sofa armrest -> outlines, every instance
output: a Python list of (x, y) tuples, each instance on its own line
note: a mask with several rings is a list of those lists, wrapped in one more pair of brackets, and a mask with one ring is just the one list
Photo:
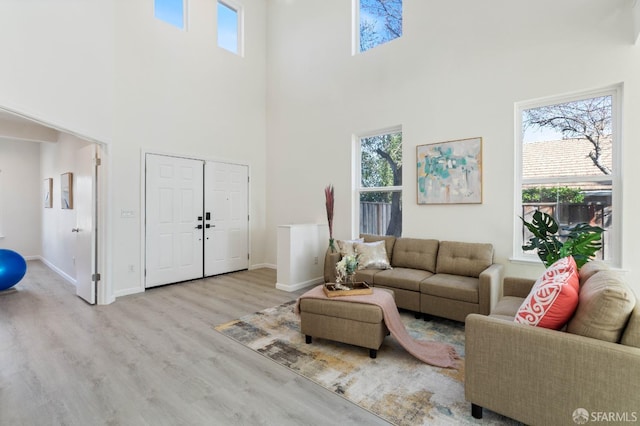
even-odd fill
[(575, 409), (582, 408), (591, 413), (619, 413), (632, 419), (634, 415), (640, 418), (639, 406), (640, 384), (640, 348), (611, 343), (567, 333), (515, 323), (471, 313), (465, 320), (465, 397), (470, 402), (528, 424), (575, 425), (572, 416)]
[(504, 277), (503, 284), (503, 296), (511, 296), (515, 297), (526, 298), (530, 292), (535, 282), (535, 280), (527, 278), (511, 277)]
[(500, 287), (502, 279), (503, 265), (495, 263), (490, 266), (480, 273), (479, 278), (479, 308), (481, 314), (488, 315), (496, 304), (500, 295)]

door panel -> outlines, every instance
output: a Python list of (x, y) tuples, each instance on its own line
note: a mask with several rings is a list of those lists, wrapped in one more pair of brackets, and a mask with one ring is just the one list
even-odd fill
[(245, 269), (249, 267), (248, 254), (248, 167), (246, 166), (215, 162), (206, 162), (205, 167), (205, 211), (210, 213), (210, 219), (205, 221), (205, 276), (213, 275)]
[(97, 255), (94, 232), (97, 228), (96, 213), (96, 202), (97, 198), (96, 189), (97, 171), (95, 162), (97, 146), (92, 144), (82, 148), (76, 152), (75, 191), (74, 199), (76, 212), (76, 227), (68, 232), (75, 232), (76, 237), (75, 244), (76, 290), (76, 294), (90, 304), (96, 304), (96, 283), (93, 275), (96, 271), (96, 263)]
[(202, 218), (203, 204), (203, 161), (151, 154), (147, 154), (146, 163), (146, 287), (148, 287), (199, 278), (203, 276), (203, 222)]

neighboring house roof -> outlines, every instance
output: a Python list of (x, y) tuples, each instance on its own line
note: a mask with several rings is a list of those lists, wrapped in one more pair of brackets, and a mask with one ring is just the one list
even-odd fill
[[(582, 176), (604, 176), (603, 172), (596, 166), (588, 154), (593, 150), (593, 146), (587, 139), (568, 139), (562, 140), (523, 143), (523, 179), (534, 179), (553, 177)], [(610, 137), (601, 141), (602, 152), (600, 161), (611, 170), (612, 166), (612, 141)], [(586, 184), (588, 185), (579, 185), (583, 188), (590, 187), (590, 189), (601, 188), (601, 185)]]

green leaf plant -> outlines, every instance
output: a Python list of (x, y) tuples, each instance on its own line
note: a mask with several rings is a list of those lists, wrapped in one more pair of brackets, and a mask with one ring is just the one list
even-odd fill
[(559, 232), (560, 228), (556, 220), (551, 216), (536, 209), (531, 222), (526, 222), (524, 218), (520, 217), (524, 225), (533, 235), (529, 240), (528, 244), (523, 245), (522, 249), (526, 251), (535, 250), (545, 266), (548, 267), (556, 261), (564, 257), (573, 256), (577, 266), (579, 268), (592, 259), (602, 246), (601, 239), (603, 228), (585, 223), (579, 223), (568, 229), (561, 236)]

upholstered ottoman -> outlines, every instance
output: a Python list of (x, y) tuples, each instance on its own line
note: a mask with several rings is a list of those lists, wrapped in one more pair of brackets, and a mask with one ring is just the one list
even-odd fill
[(313, 337), (326, 339), (348, 344), (364, 347), (370, 349), (369, 354), (371, 358), (376, 358), (378, 350), (389, 331), (384, 323), (382, 310), (379, 306), (370, 304), (342, 301), (338, 298), (322, 299), (302, 298), (300, 302), (301, 331), (306, 337), (306, 343), (311, 344)]

